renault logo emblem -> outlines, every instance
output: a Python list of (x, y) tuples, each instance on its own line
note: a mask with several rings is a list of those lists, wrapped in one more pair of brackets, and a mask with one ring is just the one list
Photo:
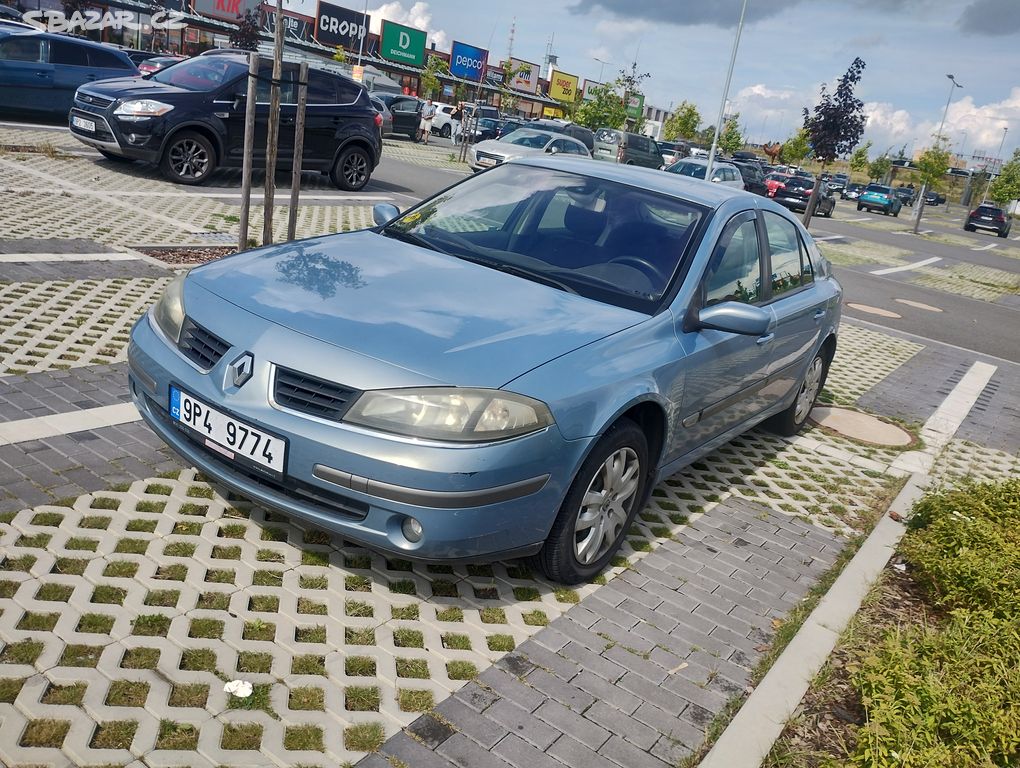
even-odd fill
[(249, 352), (245, 352), (235, 359), (228, 367), (228, 376), (233, 385), (238, 388), (244, 385), (253, 375), (254, 361), (253, 355)]

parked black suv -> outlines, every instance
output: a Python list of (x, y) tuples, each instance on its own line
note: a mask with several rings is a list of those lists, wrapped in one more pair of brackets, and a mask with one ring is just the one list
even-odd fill
[[(196, 185), (207, 181), (217, 166), (241, 166), (243, 157), (248, 60), (244, 52), (215, 51), (177, 63), (145, 77), (116, 78), (79, 87), (68, 118), (71, 134), (113, 160), (140, 160), (158, 164), (162, 173), (173, 182)], [(367, 92), (361, 84), (341, 75), (314, 68), (309, 74), (302, 168), (327, 173), (338, 188), (355, 191), (364, 187), (382, 157), (381, 117), (372, 106)], [(282, 169), (291, 166), (295, 136), (298, 65), (287, 62), (282, 74), (278, 163)], [(268, 123), (271, 68), (262, 69), (257, 86), (254, 155), (255, 166), (264, 165)]]
[(768, 191), (765, 182), (765, 177), (758, 163), (736, 160), (734, 152), (734, 159), (730, 161), (739, 171), (744, 183), (744, 189), (749, 192), (762, 196), (767, 196)]
[(993, 203), (985, 202), (970, 212), (962, 228), (967, 231), (975, 231), (975, 229), (985, 229), (995, 231), (1000, 238), (1007, 238), (1011, 229), (1011, 219), (1002, 208)]

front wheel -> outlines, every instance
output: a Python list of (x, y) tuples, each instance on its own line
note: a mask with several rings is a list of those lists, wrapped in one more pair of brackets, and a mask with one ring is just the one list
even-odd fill
[(191, 131), (182, 131), (170, 139), (163, 153), (159, 166), (162, 173), (172, 182), (189, 185), (201, 184), (208, 180), (216, 166), (215, 151), (210, 141), (204, 135)]
[(863, 206), (859, 204), (857, 206), (857, 211), (859, 212), (863, 210)]
[(898, 217), (898, 215), (900, 211), (898, 210), (897, 210), (892, 214), (894, 218), (895, 217)]
[(627, 531), (645, 498), (649, 472), (648, 446), (645, 435), (635, 423), (625, 419), (613, 426), (600, 440), (579, 470), (566, 496), (542, 550), (536, 556), (537, 564), (550, 580), (567, 584), (574, 584), (589, 580), (605, 568), (619, 548)]
[(820, 350), (811, 361), (805, 373), (797, 395), (792, 404), (785, 410), (769, 418), (765, 423), (766, 428), (780, 435), (787, 436), (795, 435), (804, 426), (827, 377), (828, 361), (824, 351)]
[(447, 139), (451, 138), (452, 130), (450, 124), (446, 124), (440, 129), (439, 133), (440, 137)]
[(359, 191), (366, 185), (370, 178), (371, 172), (371, 164), (369, 154), (359, 146), (351, 146), (342, 151), (335, 164), (330, 174), (331, 181), (337, 188), (348, 191)]

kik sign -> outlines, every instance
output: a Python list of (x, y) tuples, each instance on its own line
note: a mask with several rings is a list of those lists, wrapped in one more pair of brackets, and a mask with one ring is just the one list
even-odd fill
[(401, 25), (384, 20), (382, 24), (382, 30), (380, 46), (380, 55), (388, 60), (413, 66), (423, 66), (426, 41), (425, 31)]
[(235, 22), (249, 10), (257, 8), (260, 0), (193, 0), (194, 11), (201, 15), (228, 21)]
[(316, 39), (321, 44), (329, 46), (341, 45), (348, 50), (354, 50), (358, 49), (370, 26), (370, 16), (325, 2), (319, 2), (316, 26)]
[(451, 50), (450, 72), (455, 76), (471, 80), (480, 81), (486, 68), (488, 51), (477, 47), (454, 41)]

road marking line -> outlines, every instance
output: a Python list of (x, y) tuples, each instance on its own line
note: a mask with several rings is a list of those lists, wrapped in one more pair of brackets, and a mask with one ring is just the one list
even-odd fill
[(910, 264), (871, 271), (870, 274), (875, 275), (884, 275), (906, 271), (908, 271), (940, 261), (942, 257), (930, 257), (930, 258)]
[(840, 235), (826, 235), (828, 236), (817, 237), (813, 237), (814, 242), (822, 242), (840, 239), (846, 239), (846, 236)]
[(134, 405), (127, 403), (43, 416), (0, 423), (0, 446), (59, 436), (94, 429), (137, 421), (141, 418)]
[(857, 218), (845, 219), (842, 221), (851, 223), (854, 222), (858, 222), (865, 221), (869, 220), (870, 217), (859, 217)]
[(0, 263), (27, 263), (50, 262), (74, 262), (97, 261), (126, 261), (137, 260), (135, 256), (125, 253), (14, 253), (12, 254), (0, 254)]
[(901, 319), (902, 316), (894, 312), (876, 307), (854, 303), (847, 303), (846, 307), (851, 309), (892, 319)]
[[(197, 192), (156, 192), (152, 191), (138, 192), (118, 190), (100, 190), (80, 189), (66, 190), (58, 188), (52, 189), (4, 187), (2, 191), (11, 193), (68, 195), (127, 197), (177, 197), (186, 198), (190, 197), (209, 198), (242, 198), (241, 193), (232, 191), (218, 192), (209, 191)], [(392, 200), (392, 196), (379, 194), (349, 195), (338, 193), (336, 194), (301, 194), (300, 200), (351, 200), (384, 201)], [(262, 199), (264, 193), (252, 192), (251, 199)], [(289, 188), (277, 188), (278, 193), (289, 193)]]
[(902, 304), (916, 308), (938, 313), (944, 312), (943, 310), (937, 307), (924, 303), (900, 298), (896, 298), (895, 301)]
[(975, 251), (985, 251), (993, 249), (997, 247), (997, 243), (991, 243), (986, 245), (969, 249)]

